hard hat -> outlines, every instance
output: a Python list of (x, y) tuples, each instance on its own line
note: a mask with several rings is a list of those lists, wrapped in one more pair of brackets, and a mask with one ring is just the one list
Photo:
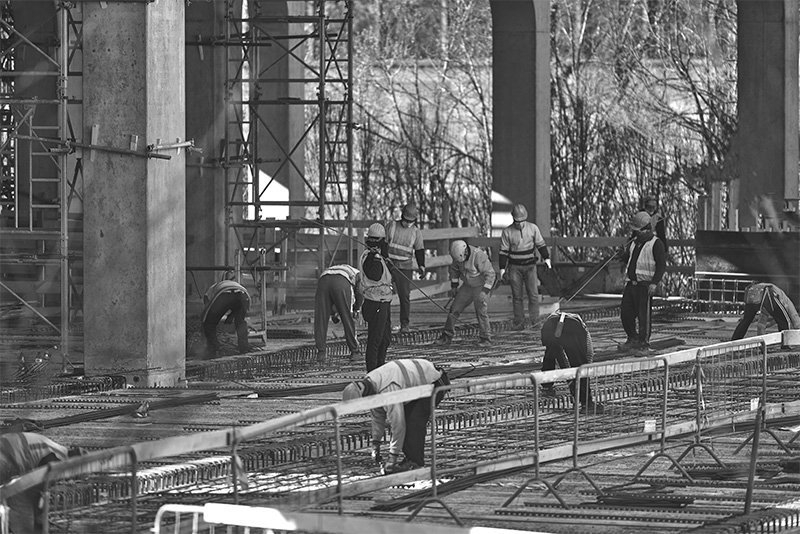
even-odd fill
[(468, 246), (466, 242), (462, 240), (456, 240), (451, 243), (450, 250), (450, 254), (454, 261), (462, 262), (466, 260), (467, 256)]
[(358, 382), (355, 381), (348, 384), (344, 389), (342, 393), (342, 397), (343, 401), (347, 401), (363, 397)]
[(512, 209), (511, 213), (514, 221), (518, 222), (527, 220), (528, 216), (528, 212), (524, 205), (520, 204), (515, 204)]
[(380, 239), (386, 237), (386, 232), (384, 226), (380, 223), (374, 223), (368, 228), (367, 237), (369, 238)]
[(402, 219), (409, 221), (416, 221), (418, 217), (418, 211), (416, 205), (413, 203), (408, 203), (403, 207), (402, 214)]
[(630, 225), (633, 230), (641, 230), (650, 225), (651, 221), (651, 217), (648, 213), (644, 211), (640, 211), (634, 215), (630, 222)]

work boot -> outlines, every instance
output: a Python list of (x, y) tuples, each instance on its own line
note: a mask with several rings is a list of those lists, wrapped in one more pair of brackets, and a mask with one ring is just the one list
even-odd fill
[(385, 475), (403, 472), (421, 468), (416, 463), (406, 458), (401, 462), (397, 464), (390, 464), (385, 466), (383, 470)]
[(398, 332), (400, 334), (405, 334), (410, 332), (410, 329), (409, 325), (405, 324), (401, 326)]
[(637, 349), (640, 345), (638, 341), (634, 339), (628, 338), (625, 343), (620, 344), (619, 343), (617, 347), (619, 351), (625, 352)]
[(450, 337), (445, 334), (443, 334), (433, 342), (436, 345), (449, 345), (452, 341), (451, 337)]
[(359, 350), (355, 350), (350, 352), (349, 360), (355, 362), (355, 361), (359, 361), (363, 359), (363, 355)]
[(492, 347), (492, 342), (488, 339), (483, 338), (485, 339), (481, 339), (477, 342), (477, 346), (481, 348), (488, 348)]
[(319, 363), (326, 363), (327, 360), (326, 351), (322, 350), (324, 351), (317, 351), (316, 356), (316, 362)]
[(513, 321), (511, 329), (515, 331), (520, 331), (524, 330), (526, 325), (524, 320), (520, 321)]

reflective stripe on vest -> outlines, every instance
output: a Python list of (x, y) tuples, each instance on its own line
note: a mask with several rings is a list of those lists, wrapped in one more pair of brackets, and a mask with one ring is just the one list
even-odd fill
[(393, 221), (390, 225), (387, 233), (388, 249), (388, 255), (391, 260), (408, 261), (413, 258), (414, 250), (414, 246), (416, 242), (416, 233), (417, 229), (415, 227), (405, 228), (401, 226), (399, 228), (397, 223)]
[[(655, 242), (658, 238), (654, 236), (642, 246), (637, 260), (635, 272), (636, 276), (636, 281), (652, 281), (654, 275), (656, 270), (656, 266), (653, 251), (653, 247)], [(631, 243), (630, 256), (628, 262), (628, 266), (632, 260), (635, 243)]]
[[(361, 275), (361, 282), (364, 298), (374, 301), (385, 302), (391, 302), (392, 298), (392, 282), (391, 275), (384, 259), (380, 254), (377, 255), (383, 267), (383, 271), (380, 281), (371, 280), (367, 275)], [(363, 265), (370, 251), (366, 249), (360, 259), (360, 265)]]
[(349, 281), (351, 285), (355, 285), (356, 281), (356, 276), (359, 271), (353, 267), (349, 265), (335, 265), (325, 270), (320, 277), (328, 275), (340, 275), (345, 277)]

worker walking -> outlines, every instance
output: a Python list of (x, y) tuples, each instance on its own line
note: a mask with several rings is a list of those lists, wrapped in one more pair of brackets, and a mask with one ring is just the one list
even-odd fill
[(387, 350), (391, 340), (391, 315), (392, 281), (387, 259), (388, 253), (385, 228), (379, 223), (374, 223), (369, 227), (366, 238), (366, 249), (360, 259), (362, 275), (361, 282), (363, 297), (362, 311), (364, 319), (368, 325), (368, 336), (366, 350), (366, 367), (368, 372), (385, 364)]
[[(83, 450), (77, 447), (66, 447), (40, 434), (27, 432), (11, 432), (0, 435), (0, 485), (54, 461), (63, 461), (70, 457), (84, 454)], [(6, 501), (9, 508), (9, 530), (13, 533), (34, 533), (43, 532), (41, 501), (42, 497), (41, 484), (12, 496)]]
[(480, 248), (469, 245), (464, 240), (456, 240), (451, 243), (450, 252), (452, 262), (448, 269), (453, 300), (441, 337), (434, 343), (447, 346), (455, 335), (455, 324), (463, 310), (473, 302), (479, 327), (479, 347), (491, 347), (491, 338), (488, 314), (488, 299), (495, 282), (496, 274), (487, 253)]
[(526, 294), (531, 324), (535, 324), (539, 321), (540, 306), (538, 288), (537, 263), (539, 255), (549, 269), (552, 265), (545, 242), (537, 225), (527, 221), (528, 213), (524, 205), (520, 204), (515, 204), (512, 209), (513, 223), (502, 231), (500, 242), (499, 263), (501, 278), (504, 283), (509, 282), (511, 286), (513, 313), (513, 329), (520, 330), (525, 329), (525, 319), (523, 305), (523, 299)]
[(337, 324), (340, 320), (344, 331), (345, 339), (350, 352), (350, 360), (354, 361), (362, 358), (356, 336), (355, 320), (363, 302), (363, 296), (360, 292), (361, 280), (361, 274), (359, 270), (346, 264), (332, 266), (324, 271), (321, 275), (318, 282), (315, 297), (314, 333), (317, 352), (317, 361), (322, 362), (326, 361), (326, 350), (328, 326), (331, 319)]
[[(542, 326), (541, 333), (542, 344), (546, 347), (541, 371), (550, 371), (556, 369), (556, 362), (561, 368), (578, 367), (593, 362), (594, 350), (591, 335), (581, 317), (577, 314), (562, 312), (555, 312), (547, 317)], [(577, 393), (575, 389), (575, 380), (569, 380), (569, 388), (574, 400), (580, 403), (581, 410), (589, 413), (602, 414), (604, 410), (603, 404), (594, 402), (588, 377), (581, 377)], [(542, 396), (554, 396), (555, 390), (553, 383), (542, 385)]]
[[(431, 415), (431, 398), (428, 397), (372, 409), (372, 456), (375, 461), (382, 464), (381, 448), (387, 425), (392, 429), (389, 441), (389, 457), (383, 471), (388, 474), (420, 468), (425, 465), (424, 450), (428, 422)], [(368, 373), (364, 378), (348, 384), (343, 391), (343, 401), (430, 384), (435, 388), (450, 384), (446, 371), (436, 368), (430, 361), (423, 359), (401, 359), (392, 361)], [(445, 393), (440, 391), (434, 400), (435, 406), (439, 405)], [(401, 462), (400, 455), (401, 451), (405, 457)]]
[(391, 261), (390, 269), (394, 287), (400, 303), (400, 333), (409, 333), (410, 315), (410, 294), (415, 258), (420, 277), (424, 276), (426, 271), (424, 246), (421, 231), (416, 225), (418, 214), (416, 204), (408, 203), (403, 207), (400, 221), (391, 221), (386, 226), (388, 249), (388, 256)]
[[(779, 331), (790, 329), (800, 329), (800, 316), (791, 300), (779, 287), (771, 283), (752, 283), (745, 291), (745, 304), (744, 315), (737, 325), (731, 340), (743, 339), (756, 314), (766, 312), (776, 321)], [(764, 326), (759, 322), (758, 335), (764, 335)]]
[(246, 289), (240, 284), (232, 280), (234, 272), (228, 271), (223, 275), (223, 279), (210, 287), (204, 295), (205, 307), (201, 315), (201, 320), (206, 341), (206, 359), (216, 358), (219, 347), (217, 335), (217, 325), (227, 313), (226, 324), (234, 323), (237, 335), (239, 353), (244, 354), (249, 351), (248, 336), (248, 328), (246, 317), (250, 304), (250, 296)]
[(636, 350), (647, 351), (650, 346), (652, 298), (666, 270), (666, 255), (663, 242), (653, 234), (650, 215), (645, 212), (638, 212), (631, 220), (630, 224), (634, 237), (627, 251), (626, 284), (623, 292), (620, 311), (622, 324), (627, 336), (626, 342), (617, 346), (622, 351)]

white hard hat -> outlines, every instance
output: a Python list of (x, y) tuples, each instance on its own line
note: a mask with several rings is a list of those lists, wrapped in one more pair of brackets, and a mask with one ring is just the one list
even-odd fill
[(374, 223), (368, 228), (367, 237), (376, 239), (385, 238), (386, 236), (386, 232), (384, 226), (380, 223)]
[(641, 211), (634, 215), (630, 222), (630, 225), (633, 230), (641, 230), (649, 226), (651, 222), (651, 218), (649, 214), (645, 211)]
[(466, 260), (467, 256), (468, 246), (466, 242), (462, 240), (456, 240), (451, 243), (450, 250), (450, 254), (454, 261), (462, 262)]
[(519, 222), (527, 220), (528, 216), (528, 212), (524, 205), (520, 204), (515, 204), (512, 209), (511, 213), (514, 221)]

